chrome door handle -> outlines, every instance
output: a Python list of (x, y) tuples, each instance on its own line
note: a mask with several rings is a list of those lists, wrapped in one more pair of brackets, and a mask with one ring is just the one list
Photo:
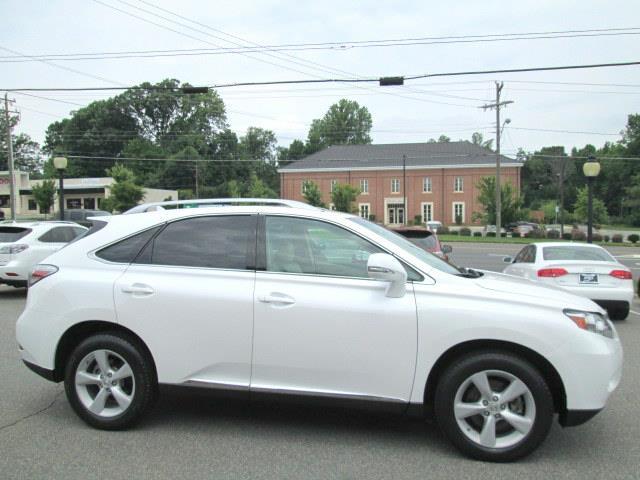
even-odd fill
[(138, 294), (149, 295), (155, 293), (154, 289), (148, 286), (144, 285), (136, 284), (127, 286), (123, 286), (121, 290), (124, 293)]
[(269, 303), (289, 305), (294, 304), (295, 300), (293, 298), (286, 296), (280, 296), (271, 294), (269, 295), (262, 295), (258, 296), (258, 300), (263, 303)]

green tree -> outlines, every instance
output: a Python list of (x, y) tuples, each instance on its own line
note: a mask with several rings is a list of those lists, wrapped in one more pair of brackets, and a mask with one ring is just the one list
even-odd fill
[(39, 184), (34, 184), (32, 187), (32, 191), (35, 201), (39, 208), (39, 212), (47, 214), (49, 213), (54, 203), (54, 198), (56, 190), (55, 181), (53, 180), (44, 180)]
[(480, 146), (491, 150), (492, 149), (493, 139), (490, 139), (485, 141), (484, 138), (483, 134), (479, 132), (475, 132), (472, 134), (472, 138), (471, 140), (472, 144)]
[(625, 218), (626, 221), (634, 226), (640, 226), (640, 173), (632, 177), (630, 185), (625, 188), (625, 196), (623, 200), (623, 206), (630, 212)]
[[(577, 221), (585, 223), (588, 221), (588, 190), (586, 186), (578, 190), (577, 198), (574, 207), (574, 216)], [(605, 203), (601, 199), (593, 197), (593, 219), (594, 223), (602, 224), (608, 222), (608, 215)]]
[[(14, 166), (16, 170), (28, 172), (32, 178), (38, 178), (42, 176), (43, 162), (39, 144), (32, 140), (30, 136), (24, 133), (16, 133), (14, 129), (12, 136), (12, 142), (14, 158)], [(7, 129), (7, 124), (4, 112), (0, 112), (0, 170), (8, 170), (8, 152), (7, 137), (6, 133)], [(9, 114), (9, 122), (13, 130), (18, 124), (19, 119), (17, 114)]]
[(431, 138), (426, 142), (429, 143), (448, 143), (451, 141), (450, 137), (447, 136), (443, 134), (444, 135), (440, 135), (438, 139)]
[[(479, 190), (478, 201), (482, 206), (482, 213), (474, 212), (475, 218), (479, 218), (485, 223), (491, 225), (495, 225), (496, 221), (496, 205), (495, 201), (496, 195), (496, 186), (495, 177), (489, 176), (481, 179), (476, 186)], [(521, 198), (516, 195), (513, 187), (509, 181), (501, 184), (500, 192), (501, 196), (501, 216), (503, 224), (518, 221), (522, 204)]]
[(372, 140), (370, 136), (372, 125), (372, 117), (367, 108), (359, 105), (356, 101), (341, 99), (338, 103), (331, 105), (326, 114), (320, 119), (313, 120), (309, 131), (306, 146), (306, 153), (310, 154), (332, 145), (355, 144), (369, 144)]
[(114, 178), (114, 182), (109, 188), (110, 192), (110, 196), (103, 201), (103, 209), (111, 211), (123, 212), (138, 204), (144, 197), (144, 189), (135, 183), (135, 176), (133, 172), (121, 164), (115, 164), (112, 168), (108, 170), (109, 175)]
[(318, 186), (315, 182), (309, 181), (305, 181), (303, 185), (303, 197), (310, 205), (323, 208), (326, 208), (326, 204), (322, 200), (322, 196), (320, 190)]
[(334, 205), (336, 210), (341, 212), (354, 213), (355, 209), (353, 203), (358, 195), (360, 194), (360, 190), (348, 184), (336, 184), (331, 193), (332, 202)]
[(247, 197), (252, 198), (274, 198), (278, 196), (275, 191), (268, 187), (255, 173), (251, 173), (250, 180), (247, 192)]

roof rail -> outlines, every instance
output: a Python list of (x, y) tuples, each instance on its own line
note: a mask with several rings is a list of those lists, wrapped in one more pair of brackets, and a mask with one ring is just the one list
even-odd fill
[(140, 213), (170, 209), (195, 208), (250, 205), (257, 206), (282, 206), (294, 208), (314, 209), (318, 208), (305, 203), (293, 200), (279, 199), (251, 198), (216, 198), (212, 199), (206, 199), (184, 200), (156, 202), (145, 203), (134, 207), (122, 213), (129, 214)]

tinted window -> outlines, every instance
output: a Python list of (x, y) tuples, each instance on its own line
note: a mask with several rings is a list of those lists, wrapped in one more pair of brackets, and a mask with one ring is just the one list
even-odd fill
[(24, 237), (29, 234), (32, 230), (28, 228), (10, 227), (6, 227), (0, 226), (0, 243), (7, 243), (14, 242)]
[(304, 219), (284, 217), (266, 217), (266, 266), (268, 271), (368, 278), (367, 267), (367, 260), (372, 253), (381, 253), (382, 250), (351, 232), (325, 222)]
[(586, 261), (600, 261), (611, 262), (615, 261), (605, 250), (598, 248), (571, 246), (556, 246), (552, 247), (543, 247), (543, 256), (544, 260), (563, 260)]
[(45, 243), (68, 243), (74, 240), (78, 236), (84, 232), (84, 230), (74, 227), (61, 226), (59, 227), (55, 227), (45, 233), (39, 237), (38, 241)]
[(234, 216), (219, 216), (199, 217), (182, 220), (171, 223), (155, 238), (136, 263), (150, 263), (158, 265), (169, 265), (208, 268), (243, 269), (254, 268), (256, 233), (256, 217), (247, 215), (238, 215)]
[[(131, 263), (138, 255), (140, 251), (149, 241), (162, 226), (158, 226), (144, 231), (113, 244), (96, 252), (96, 256), (105, 260), (118, 263)], [(87, 233), (87, 236), (102, 228), (107, 224), (104, 222), (95, 222), (99, 223)]]

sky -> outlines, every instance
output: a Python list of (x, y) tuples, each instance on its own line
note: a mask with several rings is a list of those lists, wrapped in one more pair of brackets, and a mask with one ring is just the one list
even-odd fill
[[(389, 2), (343, 1), (303, 2), (299, 1), (191, 0), (0, 0), (4, 20), (0, 35), (0, 56), (30, 55), (214, 48), (242, 45), (272, 45), (335, 42), (343, 46), (333, 49), (70, 61), (0, 62), (0, 93), (5, 88), (127, 86), (173, 78), (195, 85), (323, 78), (365, 78), (445, 72), (636, 61), (640, 59), (640, 35), (613, 35), (573, 38), (353, 48), (353, 41), (623, 28), (638, 28), (640, 34), (640, 2), (631, 1), (601, 1), (523, 0), (516, 2), (458, 0), (447, 2), (421, 1)], [(416, 80), (397, 87), (381, 87), (376, 84), (236, 87), (217, 90), (225, 102), (230, 127), (241, 136), (250, 125), (274, 131), (281, 146), (287, 146), (295, 138), (305, 139), (312, 119), (322, 117), (330, 105), (345, 97), (369, 108), (373, 119), (373, 143), (421, 142), (445, 134), (454, 140), (469, 139), (474, 131), (482, 132), (487, 140), (495, 137), (495, 113), (478, 107), (495, 99), (495, 81), (504, 81), (502, 99), (514, 101), (501, 112), (511, 122), (505, 126), (502, 147), (505, 154), (514, 154), (519, 147), (531, 152), (543, 146), (563, 145), (568, 149), (618, 140), (629, 114), (640, 112), (640, 65), (619, 68), (452, 77)], [(22, 118), (14, 133), (23, 132), (42, 143), (47, 126), (94, 100), (115, 94), (107, 92), (25, 92), (42, 98), (11, 92)]]

